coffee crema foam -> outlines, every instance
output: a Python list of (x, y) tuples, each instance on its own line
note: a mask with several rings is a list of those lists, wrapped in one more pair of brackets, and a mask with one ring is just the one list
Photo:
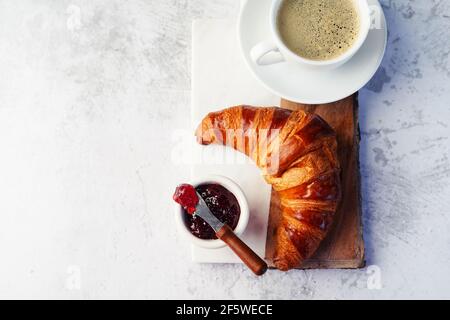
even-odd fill
[(302, 57), (313, 60), (328, 60), (336, 58), (346, 52), (356, 42), (360, 27), (360, 19), (353, 0), (285, 0), (280, 7), (277, 20), (278, 29), (281, 38), (287, 47), (296, 54)]

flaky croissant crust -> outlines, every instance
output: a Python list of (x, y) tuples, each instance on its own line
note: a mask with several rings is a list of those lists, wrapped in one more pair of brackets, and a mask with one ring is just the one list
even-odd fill
[(274, 265), (281, 270), (287, 270), (301, 266), (301, 262), (313, 254), (330, 229), (340, 197), (341, 192), (339, 175), (340, 169), (337, 157), (337, 144), (336, 135), (332, 128), (319, 116), (301, 111), (295, 111), (274, 107), (265, 107), (237, 106), (206, 115), (196, 132), (198, 143), (206, 145), (214, 143), (226, 145), (246, 154), (257, 164), (262, 171), (265, 179), (279, 195), (281, 208), (281, 217), (276, 229), (275, 242)]

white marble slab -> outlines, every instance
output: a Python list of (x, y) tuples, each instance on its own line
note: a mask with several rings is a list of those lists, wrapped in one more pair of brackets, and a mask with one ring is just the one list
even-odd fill
[[(243, 104), (261, 106), (279, 105), (279, 98), (275, 96), (262, 87), (249, 71), (239, 51), (235, 19), (219, 20), (208, 19), (206, 20), (196, 20), (193, 24), (192, 103), (192, 113), (193, 127), (197, 126), (208, 113), (231, 106)], [(264, 181), (259, 170), (249, 159), (235, 151), (224, 147), (209, 146), (205, 147), (194, 144), (192, 149), (196, 156), (201, 155), (201, 160), (193, 166), (192, 171), (193, 178), (210, 174), (217, 174), (225, 176), (236, 182), (243, 190), (249, 204), (250, 212), (249, 224), (241, 239), (263, 258), (265, 253), (266, 236), (271, 193), (271, 187)], [(241, 263), (240, 259), (227, 247), (218, 249), (206, 249), (192, 245), (192, 257), (195, 262), (226, 263)]]

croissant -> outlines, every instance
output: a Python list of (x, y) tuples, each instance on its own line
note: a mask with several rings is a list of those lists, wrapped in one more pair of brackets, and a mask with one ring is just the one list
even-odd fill
[(224, 110), (208, 114), (196, 130), (197, 141), (202, 145), (221, 144), (234, 148), (250, 157), (262, 171), (265, 179), (279, 195), (281, 213), (279, 223), (276, 228), (273, 262), (276, 268), (284, 271), (301, 266), (302, 262), (313, 254), (330, 229), (341, 196), (340, 179), (340, 168), (337, 156), (337, 142), (335, 132), (324, 120), (317, 115), (300, 111), (295, 111), (274, 107), (235, 106)]

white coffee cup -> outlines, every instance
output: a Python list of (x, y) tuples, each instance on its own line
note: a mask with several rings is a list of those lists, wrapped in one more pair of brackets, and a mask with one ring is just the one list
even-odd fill
[(310, 68), (323, 69), (333, 69), (347, 62), (361, 47), (365, 41), (369, 32), (371, 23), (370, 10), (367, 0), (354, 0), (360, 19), (360, 29), (356, 40), (352, 46), (343, 54), (333, 59), (327, 60), (313, 60), (301, 57), (289, 49), (283, 42), (279, 33), (277, 23), (278, 13), (282, 3), (285, 0), (273, 0), (270, 13), (270, 20), (271, 38), (258, 44), (251, 49), (250, 55), (254, 63), (260, 65), (269, 65), (286, 61), (294, 62)]

